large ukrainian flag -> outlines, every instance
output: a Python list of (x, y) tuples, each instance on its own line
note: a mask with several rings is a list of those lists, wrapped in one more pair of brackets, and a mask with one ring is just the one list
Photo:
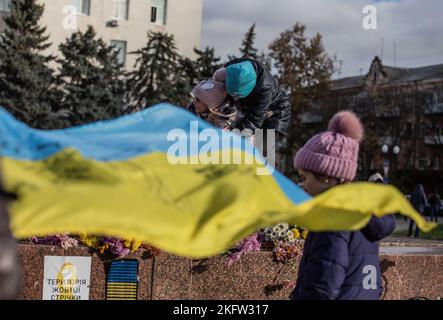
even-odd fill
[[(199, 258), (218, 254), (260, 228), (284, 221), (318, 231), (357, 230), (363, 227), (373, 215), (380, 216), (400, 212), (416, 221), (419, 227), (426, 231), (432, 228), (409, 204), (402, 194), (393, 187), (364, 183), (350, 184), (338, 187), (312, 199), (297, 186), (278, 172), (271, 169), (245, 140), (238, 135), (229, 133), (230, 146), (223, 145), (222, 132), (184, 110), (167, 104), (160, 104), (140, 112), (115, 119), (62, 130), (45, 131), (33, 129), (18, 121), (4, 110), (0, 108), (0, 151), (5, 188), (18, 194), (19, 200), (10, 205), (12, 230), (17, 238), (66, 232), (76, 234), (84, 233), (134, 238), (145, 241), (161, 249), (180, 255)], [(215, 160), (230, 158), (229, 164), (214, 164)], [(261, 169), (271, 174), (257, 175)], [(210, 161), (201, 155), (210, 155)]]

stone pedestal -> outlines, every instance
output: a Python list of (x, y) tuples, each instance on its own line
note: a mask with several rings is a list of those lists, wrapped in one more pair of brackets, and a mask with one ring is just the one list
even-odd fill
[[(260, 300), (286, 299), (293, 288), (297, 274), (298, 260), (290, 264), (280, 265), (274, 261), (272, 252), (262, 252), (246, 254), (239, 262), (228, 268), (226, 256), (219, 256), (204, 260), (192, 260), (163, 253), (152, 258), (145, 250), (127, 257), (139, 260), (139, 279), (138, 300), (188, 300), (199, 299), (244, 300), (249, 299)], [(385, 289), (383, 299), (439, 299), (443, 297), (443, 252), (421, 252), (405, 254), (382, 249), (381, 264)], [(65, 250), (57, 247), (36, 245), (20, 245), (19, 250), (23, 268), (22, 285), (20, 299), (42, 299), (44, 256), (48, 255), (71, 256), (92, 256), (90, 300), (105, 300), (106, 288), (106, 275), (112, 258), (95, 253), (84, 247), (78, 247)]]

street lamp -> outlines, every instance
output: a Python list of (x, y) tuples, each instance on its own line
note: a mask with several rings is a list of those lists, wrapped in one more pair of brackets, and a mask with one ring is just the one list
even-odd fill
[[(390, 162), (389, 157), (387, 160), (386, 158), (389, 153), (390, 149), (388, 145), (386, 144), (384, 144), (381, 148), (382, 153), (384, 154), (385, 158), (383, 162), (383, 165), (385, 180), (388, 181), (388, 177), (390, 166)], [(395, 145), (392, 149), (392, 153), (396, 156), (398, 156), (401, 150), (399, 146), (397, 145)]]

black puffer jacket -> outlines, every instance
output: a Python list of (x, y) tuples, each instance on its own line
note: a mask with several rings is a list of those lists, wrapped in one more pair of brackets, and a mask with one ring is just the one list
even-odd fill
[(257, 74), (257, 83), (252, 93), (248, 97), (236, 101), (244, 114), (244, 117), (236, 123), (235, 127), (241, 130), (246, 129), (275, 129), (278, 133), (286, 134), (289, 126), (291, 113), (291, 106), (288, 95), (281, 87), (276, 79), (259, 62), (252, 59), (242, 58), (235, 59), (227, 63), (224, 67), (246, 61), (251, 61)]

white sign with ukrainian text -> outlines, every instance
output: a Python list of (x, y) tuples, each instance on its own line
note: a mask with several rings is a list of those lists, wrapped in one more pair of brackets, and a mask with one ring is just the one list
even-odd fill
[(44, 272), (43, 295), (43, 300), (89, 300), (90, 279), (91, 267), (91, 257), (49, 256), (44, 256)]

